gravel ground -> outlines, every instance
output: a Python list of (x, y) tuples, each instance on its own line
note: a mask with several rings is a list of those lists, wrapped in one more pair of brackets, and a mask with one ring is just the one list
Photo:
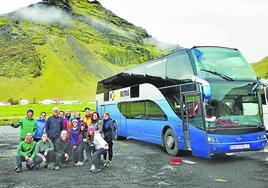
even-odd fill
[(129, 139), (125, 141), (116, 141), (114, 145), (114, 157), (111, 167), (105, 168), (99, 173), (94, 173), (89, 172), (90, 165), (87, 164), (81, 167), (77, 167), (70, 165), (57, 171), (45, 169), (33, 170), (26, 170), (24, 167), (22, 173), (17, 174), (13, 169), (15, 165), (16, 148), (18, 143), (18, 130), (10, 127), (0, 127), (0, 187), (89, 187), (93, 186), (98, 187), (244, 187), (264, 188), (268, 186), (268, 148), (264, 151), (239, 153), (229, 156), (223, 156), (212, 159), (203, 159), (192, 156), (190, 152), (184, 152), (179, 155), (184, 159), (195, 162), (195, 164), (189, 164), (183, 163), (179, 165), (172, 165), (168, 163), (172, 157), (166, 154), (160, 146), (137, 141)]

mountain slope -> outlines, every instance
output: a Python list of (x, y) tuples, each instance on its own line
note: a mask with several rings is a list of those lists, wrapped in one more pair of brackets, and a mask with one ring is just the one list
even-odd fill
[(95, 99), (96, 84), (98, 80), (106, 77), (136, 64), (158, 57), (167, 52), (158, 48), (154, 44), (145, 42), (151, 37), (144, 29), (137, 27), (123, 19), (118, 17), (108, 10), (103, 7), (97, 2), (90, 3), (85, 0), (71, 0), (67, 6), (45, 2), (34, 5), (0, 17), (0, 101), (5, 101), (10, 98), (16, 99), (25, 98), (31, 101), (40, 100), (47, 98), (57, 98), (63, 100), (77, 100), (86, 101)]
[(253, 68), (255, 71), (257, 76), (263, 78), (268, 79), (268, 57), (263, 58), (261, 61), (260, 61), (253, 64), (252, 63)]

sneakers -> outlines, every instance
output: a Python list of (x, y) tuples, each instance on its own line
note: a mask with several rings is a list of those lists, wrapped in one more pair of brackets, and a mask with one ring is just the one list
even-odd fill
[(16, 171), (19, 167), (20, 166), (15, 166), (14, 170)]
[(55, 169), (56, 170), (60, 170), (60, 167), (59, 166), (55, 166), (54, 170)]
[(80, 161), (76, 163), (75, 166), (83, 166), (83, 162), (80, 162)]
[(91, 172), (95, 172), (96, 170), (96, 169), (95, 165), (92, 165), (90, 169)]
[(47, 166), (47, 162), (43, 161), (42, 161), (40, 165), (40, 167), (42, 167), (46, 168)]
[(54, 165), (51, 163), (50, 162), (47, 166), (47, 167), (49, 170), (53, 170), (54, 169)]
[(16, 172), (18, 173), (22, 172), (22, 168), (21, 167), (17, 167)]
[(111, 160), (110, 162), (109, 160), (105, 162), (104, 165), (106, 167), (110, 167), (111, 165)]
[(36, 166), (35, 165), (34, 163), (28, 164), (26, 162), (26, 165), (27, 169), (31, 170), (32, 169)]

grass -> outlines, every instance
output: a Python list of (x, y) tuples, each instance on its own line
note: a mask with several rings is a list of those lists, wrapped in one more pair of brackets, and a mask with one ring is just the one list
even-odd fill
[(68, 109), (70, 109), (72, 113), (78, 111), (81, 113), (81, 117), (84, 117), (84, 111), (85, 107), (89, 107), (93, 113), (95, 110), (95, 105), (93, 104), (80, 104), (66, 105), (60, 104), (62, 105), (46, 105), (34, 104), (30, 104), (28, 105), (18, 105), (4, 106), (0, 106), (0, 125), (7, 125), (11, 123), (11, 122), (15, 122), (22, 118), (26, 116), (26, 113), (29, 108), (32, 108), (34, 111), (34, 118), (38, 118), (40, 113), (42, 112), (46, 112), (47, 113), (47, 117), (50, 117), (52, 114), (52, 108), (56, 106), (61, 110), (65, 111)]
[(256, 63), (252, 64), (253, 68), (255, 71), (257, 76), (263, 78), (268, 79), (268, 57), (263, 58), (261, 61), (260, 61)]
[(10, 17), (0, 17), (0, 26), (4, 28), (0, 36), (0, 101), (6, 101), (11, 98), (15, 100), (23, 99), (27, 99), (31, 102), (38, 101), (49, 98), (64, 100), (79, 100), (84, 103), (95, 99), (97, 81), (126, 69), (131, 66), (157, 57), (164, 53), (156, 47), (152, 45), (144, 44), (143, 41), (148, 35), (145, 30), (130, 23), (114, 15), (98, 4), (90, 3), (86, 1), (70, 1), (73, 11), (79, 18), (73, 16), (72, 21), (72, 25), (67, 26), (52, 24), (53, 25), (35, 23), (25, 20), (20, 20), (19, 24), (14, 23), (17, 20)]

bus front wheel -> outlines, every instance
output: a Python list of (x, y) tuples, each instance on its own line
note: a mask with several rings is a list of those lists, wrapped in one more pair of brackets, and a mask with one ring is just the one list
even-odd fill
[(178, 153), (178, 146), (177, 142), (176, 137), (172, 129), (168, 129), (165, 133), (164, 140), (164, 146), (166, 151), (169, 155), (176, 156)]

